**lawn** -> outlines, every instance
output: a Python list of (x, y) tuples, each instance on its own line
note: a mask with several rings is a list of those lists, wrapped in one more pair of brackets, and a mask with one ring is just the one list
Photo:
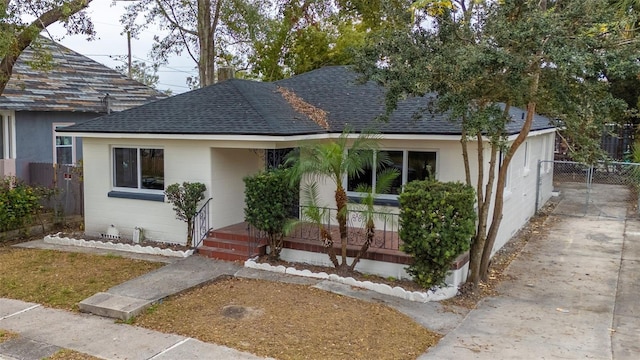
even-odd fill
[(0, 247), (0, 297), (15, 299), (42, 304), (46, 306), (68, 310), (77, 310), (77, 303), (84, 299), (130, 279), (134, 278), (157, 268), (165, 264), (130, 259), (111, 255), (95, 255), (47, 250), (7, 248)]
[(247, 279), (233, 278), (219, 281), (167, 299), (134, 320), (133, 324), (160, 331), (179, 334), (253, 353), (280, 359), (414, 359), (436, 343), (441, 336), (423, 328), (408, 317), (384, 305), (362, 301), (306, 286)]

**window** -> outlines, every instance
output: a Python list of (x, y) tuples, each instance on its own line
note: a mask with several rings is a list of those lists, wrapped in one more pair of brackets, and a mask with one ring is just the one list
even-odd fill
[(130, 189), (147, 190), (150, 192), (164, 191), (164, 156), (163, 149), (139, 148), (114, 148), (113, 158), (114, 160), (114, 187), (124, 189)]
[(55, 130), (74, 124), (72, 123), (58, 123), (53, 125), (54, 148), (53, 157), (53, 162), (57, 164), (75, 164), (75, 138), (71, 136), (64, 135), (63, 133), (59, 133)]
[[(383, 165), (379, 168), (370, 169), (372, 168), (365, 169), (364, 174), (347, 180), (347, 190), (350, 192), (355, 192), (357, 186), (363, 184), (375, 189), (377, 176), (383, 170), (390, 167), (394, 168), (399, 172), (399, 176), (395, 179), (389, 190), (382, 194), (382, 197), (394, 197), (401, 193), (403, 185), (414, 180), (423, 180), (435, 176), (437, 153), (432, 151), (425, 152), (400, 150), (401, 151), (385, 151), (384, 154), (388, 157), (389, 163)], [(378, 156), (378, 154), (372, 152), (370, 156)]]

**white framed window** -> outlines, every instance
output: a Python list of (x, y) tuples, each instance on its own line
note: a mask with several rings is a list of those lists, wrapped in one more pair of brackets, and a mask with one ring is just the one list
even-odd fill
[(545, 173), (546, 173), (550, 172), (552, 164), (552, 151), (550, 145), (549, 135), (543, 135), (543, 149), (542, 154), (543, 152), (543, 158), (542, 160), (544, 161), (543, 166), (541, 170)]
[[(504, 187), (503, 189), (505, 198), (507, 198), (511, 193), (511, 170), (512, 166), (509, 166), (506, 173), (504, 181)], [(500, 155), (499, 169), (501, 169), (502, 168), (504, 159), (506, 154), (505, 152), (501, 150), (499, 155)]]
[(164, 150), (159, 148), (139, 147), (113, 147), (112, 157), (113, 161), (113, 186), (114, 190), (145, 192), (152, 193), (162, 193), (164, 190)]
[[(376, 188), (377, 175), (386, 168), (393, 167), (399, 172), (399, 176), (396, 178), (388, 191), (382, 194), (378, 194), (379, 198), (395, 199), (402, 191), (403, 186), (409, 182), (415, 180), (423, 180), (431, 177), (435, 178), (437, 166), (437, 151), (392, 150), (383, 150), (391, 162), (378, 168), (377, 167), (365, 169), (364, 173), (359, 176), (346, 180), (346, 185), (347, 192), (351, 195), (357, 195), (356, 189), (358, 185), (363, 184), (367, 185), (374, 189)], [(371, 156), (377, 157), (377, 153), (372, 152)], [(374, 165), (377, 162), (373, 161)]]
[(76, 141), (75, 137), (69, 136), (63, 133), (57, 132), (57, 129), (72, 125), (75, 123), (53, 123), (53, 164), (64, 164), (66, 165), (75, 164), (76, 160)]
[(526, 141), (523, 144), (523, 149), (524, 153), (523, 160), (523, 176), (527, 176), (529, 174), (530, 170), (530, 148), (529, 143), (530, 142)]

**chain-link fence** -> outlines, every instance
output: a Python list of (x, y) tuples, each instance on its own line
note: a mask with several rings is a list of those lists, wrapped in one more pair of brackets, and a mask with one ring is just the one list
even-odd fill
[(575, 216), (595, 215), (603, 217), (625, 219), (629, 211), (637, 209), (638, 201), (638, 190), (640, 186), (640, 164), (623, 162), (599, 162), (594, 165), (588, 165), (583, 163), (567, 161), (540, 161), (538, 174), (544, 174), (546, 169), (553, 168), (553, 195), (561, 201), (555, 211), (556, 214)]

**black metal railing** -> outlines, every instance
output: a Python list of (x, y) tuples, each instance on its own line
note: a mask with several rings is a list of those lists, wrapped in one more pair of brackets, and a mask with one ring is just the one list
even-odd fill
[(208, 233), (211, 229), (210, 224), (210, 203), (213, 198), (209, 198), (206, 202), (195, 215), (193, 221), (193, 234), (194, 246), (191, 247), (194, 249), (198, 248), (206, 237)]
[(251, 256), (255, 254), (258, 247), (267, 244), (267, 232), (260, 230), (248, 223), (247, 224), (247, 232), (249, 240), (247, 245), (248, 247), (248, 256)]
[[(371, 248), (375, 248), (393, 250), (399, 250), (402, 243), (399, 237), (399, 214), (380, 212), (373, 212), (368, 215), (374, 220), (375, 228), (374, 237), (370, 245)], [(366, 210), (354, 208), (349, 210), (347, 214), (347, 241), (348, 245), (352, 245), (361, 246), (367, 240), (366, 235), (366, 223), (368, 216)], [(303, 222), (297, 226), (288, 236), (295, 239), (310, 240), (316, 240), (320, 241), (320, 228), (305, 217), (305, 210), (309, 208), (301, 205), (300, 212)], [(337, 209), (331, 208), (320, 208), (320, 214), (322, 214), (322, 224), (327, 230), (331, 232), (332, 238), (336, 243), (340, 241), (339, 229), (337, 219)]]

